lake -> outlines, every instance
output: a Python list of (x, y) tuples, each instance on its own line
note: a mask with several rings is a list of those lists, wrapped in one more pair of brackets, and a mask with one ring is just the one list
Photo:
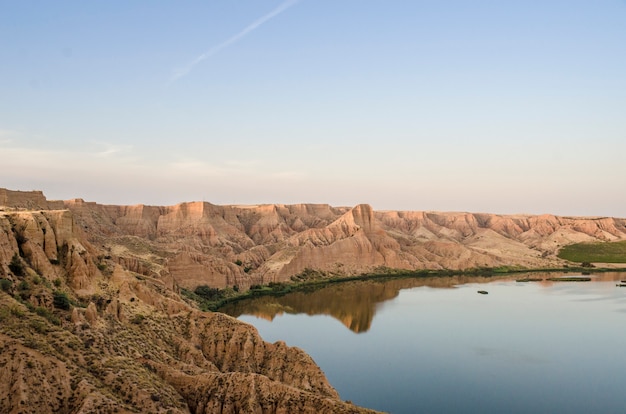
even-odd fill
[[(514, 277), (475, 277), (463, 276), (348, 282), (333, 285), (311, 292), (296, 292), (280, 297), (263, 297), (232, 304), (221, 310), (255, 326), (266, 341), (284, 340), (288, 345), (302, 348), (314, 358), (343, 399), (362, 406), (392, 413), (489, 413), (496, 412), (519, 413), (590, 413), (623, 413), (626, 405), (626, 287), (616, 287), (620, 280), (626, 280), (626, 273), (592, 273), (590, 282), (516, 282)], [(565, 275), (531, 274), (533, 278), (551, 278)], [(485, 290), (489, 294), (479, 294), (477, 290)]]

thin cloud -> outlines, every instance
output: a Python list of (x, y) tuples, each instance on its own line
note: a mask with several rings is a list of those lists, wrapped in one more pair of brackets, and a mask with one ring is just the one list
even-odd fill
[(199, 176), (208, 176), (218, 177), (231, 176), (229, 177), (253, 174), (258, 174), (257, 168), (260, 163), (257, 161), (227, 161), (220, 163), (210, 163), (189, 158), (188, 158), (169, 163), (169, 166), (172, 170), (187, 173), (192, 173)]
[(3, 155), (6, 155), (3, 165), (8, 171), (15, 169), (23, 174), (24, 170), (35, 171), (44, 170), (48, 171), (69, 172), (92, 170), (106, 171), (112, 169), (129, 168), (136, 166), (141, 161), (138, 157), (126, 156), (109, 157), (115, 152), (96, 152), (84, 150), (63, 150), (40, 148), (32, 148), (20, 146), (3, 147)]
[(102, 158), (113, 156), (111, 155), (127, 154), (131, 153), (134, 147), (130, 145), (117, 145), (104, 142), (96, 142), (96, 144), (105, 148), (96, 152), (92, 155), (99, 157), (104, 157)]
[(223, 177), (228, 175), (229, 171), (228, 169), (221, 166), (208, 164), (208, 163), (191, 159), (185, 159), (169, 163), (167, 169), (172, 172), (184, 176), (188, 174), (192, 174), (196, 177), (202, 176), (203, 177)]
[(13, 138), (19, 134), (16, 131), (0, 129), (0, 145), (4, 145), (13, 142)]
[(173, 82), (189, 74), (196, 65), (226, 48), (237, 42), (262, 25), (285, 11), (300, 1), (301, 0), (287, 0), (280, 5), (275, 9), (253, 22), (238, 33), (225, 41), (213, 47), (199, 56), (186, 66), (175, 71), (170, 80)]

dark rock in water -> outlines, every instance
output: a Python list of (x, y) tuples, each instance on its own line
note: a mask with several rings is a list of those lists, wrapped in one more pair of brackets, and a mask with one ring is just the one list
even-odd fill
[(479, 290), (478, 293), (481, 294), (488, 294), (488, 292), (484, 290)]
[(580, 277), (577, 276), (573, 277), (562, 277), (550, 278), (546, 279), (549, 281), (558, 282), (586, 282), (591, 281), (591, 277)]

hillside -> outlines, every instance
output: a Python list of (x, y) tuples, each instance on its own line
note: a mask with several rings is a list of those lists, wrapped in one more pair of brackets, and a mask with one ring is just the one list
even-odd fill
[[(313, 360), (301, 350), (287, 347), (282, 341), (272, 344), (263, 341), (253, 327), (223, 314), (200, 312), (180, 298), (176, 282), (159, 262), (142, 268), (142, 263), (149, 263), (149, 244), (141, 244), (136, 236), (130, 236), (128, 246), (136, 256), (107, 256), (107, 249), (90, 241), (83, 225), (78, 225), (74, 211), (46, 209), (47, 205), (34, 205), (26, 193), (13, 198), (10, 193), (0, 214), (0, 413), (108, 413), (112, 412), (189, 413), (356, 413), (369, 411), (342, 401)], [(153, 276), (143, 275), (128, 268), (140, 270)], [(28, 201), (26, 207), (17, 204)]]

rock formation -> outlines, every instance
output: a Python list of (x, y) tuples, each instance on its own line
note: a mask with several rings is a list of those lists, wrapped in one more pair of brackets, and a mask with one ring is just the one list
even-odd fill
[[(96, 412), (207, 413), (348, 413), (372, 412), (342, 401), (313, 360), (301, 350), (279, 342), (272, 344), (263, 341), (253, 327), (223, 314), (200, 312), (177, 294), (178, 286), (165, 265), (171, 253), (145, 241), (162, 233), (175, 232), (170, 223), (188, 219), (188, 230), (196, 238), (198, 227), (207, 231), (198, 236), (209, 245), (222, 238), (230, 224), (219, 225), (206, 218), (204, 211), (212, 207), (199, 204), (176, 209), (104, 207), (71, 200), (68, 204), (78, 206), (77, 210), (51, 210), (36, 194), (31, 197), (20, 193), (20, 203), (5, 199), (0, 218), (0, 413), (92, 413)], [(106, 240), (107, 234), (122, 241), (119, 248), (113, 243), (102, 245), (96, 244)], [(202, 242), (186, 253), (196, 258)], [(110, 220), (118, 215), (127, 218), (118, 225)], [(178, 242), (178, 237), (171, 237), (163, 246)], [(77, 224), (81, 207), (86, 219)], [(169, 225), (151, 227), (156, 220)]]
[(602, 217), (569, 217), (470, 213), (399, 211), (374, 211), (369, 205), (359, 205), (353, 208), (311, 204), (301, 205), (218, 206), (204, 202), (184, 203), (170, 207), (132, 206), (106, 206), (77, 199), (65, 202), (65, 207), (71, 211), (92, 244), (99, 246), (125, 268), (152, 277), (168, 277), (181, 287), (191, 289), (203, 284), (218, 288), (234, 285), (247, 290), (251, 285), (285, 281), (309, 268), (337, 276), (345, 276), (392, 269), (451, 269), (456, 270), (505, 266), (533, 268), (561, 267), (566, 263), (555, 255), (562, 246), (576, 242), (620, 240), (626, 238), (626, 219)]

